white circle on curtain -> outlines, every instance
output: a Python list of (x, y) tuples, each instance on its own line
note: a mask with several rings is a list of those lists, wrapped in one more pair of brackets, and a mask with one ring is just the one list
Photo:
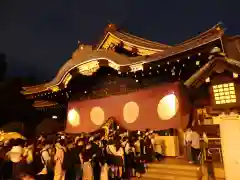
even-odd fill
[(179, 105), (178, 100), (175, 94), (171, 94), (164, 96), (159, 102), (157, 107), (157, 111), (158, 115), (161, 120), (169, 120), (176, 115), (177, 111), (178, 111)]
[(137, 103), (133, 101), (130, 101), (126, 103), (123, 109), (123, 116), (124, 120), (128, 123), (134, 123), (137, 119), (139, 115), (139, 107)]
[(100, 107), (93, 107), (90, 113), (90, 117), (92, 122), (96, 125), (102, 125), (104, 123), (105, 119), (105, 115), (103, 109)]
[(76, 126), (80, 125), (80, 115), (77, 110), (73, 109), (72, 109), (68, 111), (68, 118), (67, 116), (68, 120), (69, 123), (71, 124), (69, 125)]

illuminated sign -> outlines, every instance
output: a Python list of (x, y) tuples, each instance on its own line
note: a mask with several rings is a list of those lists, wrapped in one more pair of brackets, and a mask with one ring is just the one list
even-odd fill
[(234, 83), (227, 83), (225, 84), (214, 85), (213, 87), (213, 90), (215, 102), (217, 104), (221, 104), (236, 103), (236, 100), (235, 87)]

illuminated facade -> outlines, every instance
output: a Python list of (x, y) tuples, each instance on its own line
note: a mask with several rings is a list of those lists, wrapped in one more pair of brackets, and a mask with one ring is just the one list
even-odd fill
[[(227, 37), (219, 24), (202, 33), (177, 45), (171, 46), (137, 37), (117, 29), (115, 25), (110, 24), (106, 29), (101, 41), (94, 46), (80, 45), (72, 54), (71, 58), (62, 66), (53, 80), (43, 84), (22, 88), (22, 92), (27, 98), (34, 99), (34, 107), (51, 116), (56, 115), (66, 121), (66, 133), (92, 132), (102, 127), (108, 134), (110, 123), (109, 119), (117, 120), (120, 126), (129, 130), (143, 130), (148, 129), (157, 130), (174, 129), (178, 136), (163, 138), (170, 152), (166, 152), (168, 156), (178, 156), (177, 152), (184, 147), (182, 143), (176, 143), (181, 147), (173, 147), (174, 142), (183, 142), (183, 131), (186, 127), (195, 126), (207, 133), (209, 145), (202, 153), (205, 159), (216, 159), (212, 155), (217, 154), (217, 161), (222, 161), (219, 125), (222, 113), (229, 114), (233, 112), (239, 112), (240, 102), (240, 81), (239, 77), (240, 71), (240, 37)], [(240, 119), (238, 113), (236, 119)]]
[[(62, 108), (66, 110), (69, 101), (76, 100), (96, 99), (118, 94), (126, 94), (130, 92), (138, 91), (143, 88), (149, 87), (164, 83), (173, 83), (177, 82), (183, 85), (186, 90), (186, 96), (191, 96), (191, 100), (193, 104), (198, 104), (202, 109), (211, 106), (214, 112), (215, 104), (222, 108), (227, 103), (229, 108), (238, 102), (236, 84), (238, 84), (239, 64), (237, 60), (240, 59), (239, 53), (236, 47), (239, 43), (239, 37), (228, 37), (224, 35), (224, 31), (219, 24), (195, 37), (173, 46), (167, 45), (137, 37), (120, 30), (114, 25), (110, 24), (105, 30), (102, 40), (94, 46), (81, 45), (73, 52), (72, 56), (61, 68), (54, 79), (47, 83), (29, 87), (23, 87), (22, 93), (35, 100), (34, 106), (39, 109), (45, 112), (51, 109)], [(218, 84), (212, 84), (216, 74), (223, 74), (232, 78), (227, 82), (218, 82)], [(202, 103), (202, 99), (212, 99), (212, 103), (208, 102)], [(199, 96), (202, 93), (204, 97)], [(178, 103), (179, 108), (182, 105)]]
[(66, 131), (73, 133), (85, 131), (94, 131), (104, 124), (106, 120), (113, 116), (117, 119), (121, 119), (121, 125), (129, 130), (160, 129), (176, 128), (180, 131), (188, 126), (200, 126), (211, 137), (219, 137), (219, 127), (215, 126), (218, 115), (224, 112), (238, 111), (240, 106), (239, 97), (240, 51), (239, 53), (240, 37), (227, 37), (219, 24), (193, 38), (173, 46), (167, 45), (137, 37), (117, 29), (115, 25), (111, 24), (106, 29), (101, 41), (94, 46), (80, 45), (73, 53), (71, 57), (60, 69), (54, 79), (44, 84), (22, 88), (22, 93), (30, 98), (35, 100), (34, 107), (51, 115), (56, 115), (60, 112), (64, 112), (67, 120)]

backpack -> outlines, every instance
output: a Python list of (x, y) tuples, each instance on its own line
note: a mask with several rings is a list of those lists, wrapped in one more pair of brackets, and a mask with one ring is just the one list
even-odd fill
[(30, 150), (27, 150), (27, 155), (26, 160), (27, 164), (31, 164), (29, 163), (33, 162), (33, 156), (32, 152), (29, 153)]
[(44, 167), (44, 164), (42, 162), (42, 158), (40, 153), (35, 153), (34, 155), (33, 168), (36, 175), (37, 173), (41, 172)]
[[(46, 165), (46, 166), (48, 170), (49, 171), (53, 171), (55, 163), (54, 165), (54, 158), (50, 152), (50, 148), (47, 149), (42, 151), (40, 151), (41, 155), (41, 159), (44, 165)], [(42, 156), (42, 154), (43, 152), (47, 152), (48, 154), (51, 158), (51, 160), (46, 162)]]
[(62, 149), (64, 152), (64, 156), (62, 166), (63, 170), (67, 170), (71, 168), (73, 164), (72, 160), (72, 156), (70, 150), (68, 149), (66, 150)]

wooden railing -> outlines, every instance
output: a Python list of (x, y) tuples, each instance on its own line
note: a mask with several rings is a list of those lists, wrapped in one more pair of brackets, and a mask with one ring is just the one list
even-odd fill
[(200, 161), (202, 165), (203, 164), (207, 161), (209, 161), (223, 164), (222, 152), (221, 147), (221, 138), (208, 138), (208, 143), (206, 143), (202, 138), (201, 141), (201, 157)]

